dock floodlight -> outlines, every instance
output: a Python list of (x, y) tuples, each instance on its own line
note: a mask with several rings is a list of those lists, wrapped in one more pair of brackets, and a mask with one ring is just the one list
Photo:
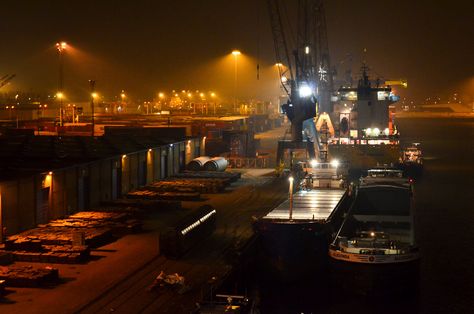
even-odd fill
[(337, 168), (339, 165), (339, 161), (336, 159), (335, 159), (331, 161), (331, 165), (335, 168)]
[(378, 136), (380, 135), (380, 129), (376, 128), (374, 128), (373, 131), (373, 135), (377, 137)]
[(310, 162), (311, 167), (313, 168), (317, 167), (318, 163), (319, 162), (315, 159), (312, 159)]
[(299, 95), (301, 98), (305, 98), (310, 96), (312, 95), (312, 91), (310, 87), (305, 83), (303, 83), (299, 88)]

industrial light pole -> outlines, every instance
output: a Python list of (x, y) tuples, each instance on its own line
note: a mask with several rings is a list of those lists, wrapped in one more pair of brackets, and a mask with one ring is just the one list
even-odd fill
[(60, 117), (59, 115), (60, 122), (60, 126), (64, 125), (63, 124), (63, 111), (62, 107), (63, 103), (63, 81), (64, 77), (63, 70), (64, 62), (63, 58), (63, 54), (67, 46), (66, 42), (59, 42), (55, 44), (58, 51), (59, 61), (59, 68), (58, 87), (57, 98), (59, 98), (60, 106)]
[(94, 130), (95, 132), (94, 109), (94, 101), (97, 96), (97, 95), (95, 92), (95, 80), (89, 80), (89, 82), (91, 93), (91, 108), (92, 114), (91, 118), (92, 126), (92, 131), (91, 133), (93, 137), (95, 135)]
[(289, 220), (292, 220), (293, 208), (293, 185), (294, 179), (291, 175), (289, 178), (290, 185), (289, 186)]
[(233, 49), (232, 54), (234, 57), (234, 89), (233, 106), (233, 110), (235, 113), (236, 109), (236, 101), (237, 83), (237, 64), (238, 56), (242, 54), (241, 53), (239, 50), (234, 50)]

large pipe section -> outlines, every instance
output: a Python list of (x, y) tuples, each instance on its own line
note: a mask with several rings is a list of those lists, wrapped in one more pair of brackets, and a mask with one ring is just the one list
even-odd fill
[(207, 161), (204, 165), (204, 170), (209, 171), (225, 171), (228, 165), (228, 164), (227, 160), (223, 157), (214, 157)]
[(194, 159), (190, 162), (188, 163), (187, 168), (188, 170), (193, 171), (202, 171), (204, 168), (205, 163), (209, 161), (210, 159), (210, 157), (206, 156), (201, 156)]

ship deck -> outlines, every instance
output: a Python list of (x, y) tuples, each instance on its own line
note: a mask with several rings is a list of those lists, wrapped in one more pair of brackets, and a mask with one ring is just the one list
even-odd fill
[[(298, 192), (293, 195), (293, 209), (292, 220), (327, 220), (342, 198), (346, 191), (343, 189), (316, 189), (308, 191), (303, 190)], [(265, 219), (289, 219), (289, 210), (290, 204), (289, 200), (286, 200), (262, 218)]]

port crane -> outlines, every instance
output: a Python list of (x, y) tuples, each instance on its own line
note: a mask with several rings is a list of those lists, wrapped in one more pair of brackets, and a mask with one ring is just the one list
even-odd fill
[[(297, 29), (296, 34), (291, 34), (291, 24), (287, 17), (289, 13), (281, 0), (267, 0), (268, 9), (273, 37), (276, 59), (280, 77), (280, 82), (288, 97), (287, 102), (281, 106), (282, 112), (287, 115), (291, 123), (291, 141), (279, 141), (277, 157), (277, 163), (281, 164), (285, 149), (297, 149), (306, 148), (310, 160), (316, 159), (315, 143), (320, 161), (327, 162), (327, 123), (322, 123), (318, 131), (313, 120), (316, 116), (319, 120), (323, 115), (327, 120), (331, 111), (331, 98), (333, 87), (333, 79), (331, 71), (324, 7), (322, 0), (297, 0)], [(296, 37), (296, 42), (291, 44), (290, 39)]]

